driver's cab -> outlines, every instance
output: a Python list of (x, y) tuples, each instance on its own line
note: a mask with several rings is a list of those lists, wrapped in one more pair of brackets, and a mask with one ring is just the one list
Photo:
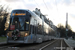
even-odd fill
[[(18, 34), (19, 33), (20, 33), (20, 37), (24, 37), (29, 35), (30, 27), (30, 19), (31, 15), (26, 11), (25, 12), (21, 10), (19, 11), (20, 10), (15, 10), (15, 11), (11, 13), (10, 22), (10, 24), (8, 30), (8, 34), (6, 34), (10, 37), (12, 37), (12, 32), (17, 31), (15, 30), (19, 30)], [(17, 11), (17, 15), (16, 13)], [(14, 14), (14, 15), (13, 16), (13, 14)]]

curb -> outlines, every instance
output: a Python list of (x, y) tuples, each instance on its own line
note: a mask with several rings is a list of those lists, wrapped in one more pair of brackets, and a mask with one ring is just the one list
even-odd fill
[(64, 42), (70, 47), (71, 47), (65, 40), (67, 39), (64, 39)]
[(6, 42), (0, 42), (0, 46), (2, 44), (6, 44)]

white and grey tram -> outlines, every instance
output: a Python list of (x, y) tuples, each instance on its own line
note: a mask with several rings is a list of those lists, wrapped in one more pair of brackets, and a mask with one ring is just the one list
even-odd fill
[(44, 41), (51, 40), (54, 36), (55, 38), (55, 33), (53, 29), (47, 24), (37, 15), (35, 13), (28, 10), (18, 9), (14, 10), (11, 12), (10, 18), (10, 22), (9, 27), (7, 33), (7, 43), (40, 43)]

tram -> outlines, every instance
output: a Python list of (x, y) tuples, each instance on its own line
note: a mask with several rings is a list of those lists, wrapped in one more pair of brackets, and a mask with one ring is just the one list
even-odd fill
[(21, 9), (16, 9), (12, 11), (10, 17), (10, 22), (9, 27), (7, 33), (7, 43), (42, 43), (44, 41), (51, 40), (53, 36), (54, 38), (55, 36), (55, 31), (45, 22), (37, 15), (33, 12), (29, 10)]

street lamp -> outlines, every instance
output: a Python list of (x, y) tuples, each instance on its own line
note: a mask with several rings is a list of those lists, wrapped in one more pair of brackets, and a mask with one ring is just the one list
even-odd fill
[(66, 13), (66, 39), (68, 39), (68, 35), (67, 37), (68, 31), (68, 13)]

